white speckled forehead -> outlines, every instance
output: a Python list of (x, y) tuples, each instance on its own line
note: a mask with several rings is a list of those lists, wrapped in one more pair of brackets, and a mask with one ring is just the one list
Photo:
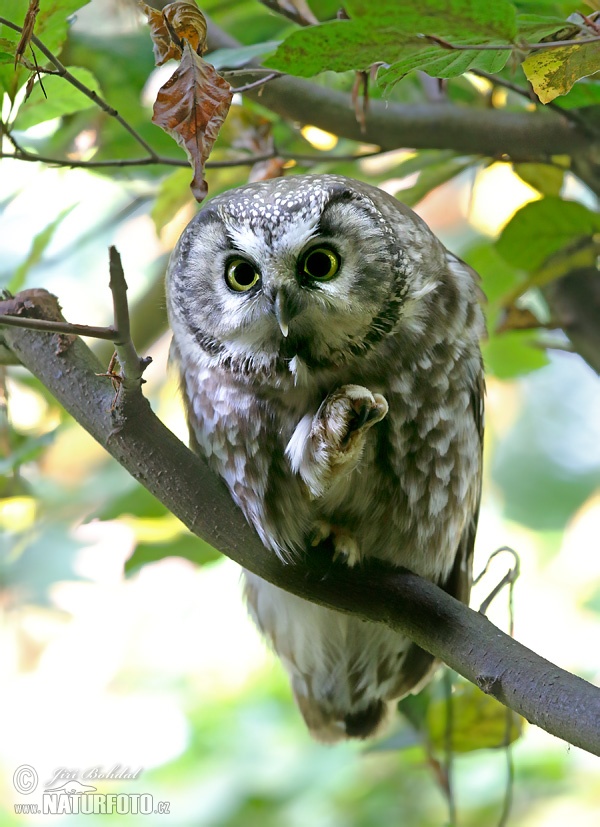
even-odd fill
[(333, 185), (342, 183), (342, 179), (324, 179), (319, 176), (298, 176), (288, 179), (278, 179), (242, 187), (235, 191), (235, 198), (230, 197), (222, 204), (218, 204), (218, 214), (228, 225), (232, 220), (269, 227), (272, 231), (283, 223), (298, 222), (312, 224), (320, 215), (324, 205), (331, 196)]
[(316, 234), (324, 207), (334, 190), (345, 183), (345, 179), (335, 176), (295, 176), (287, 179), (276, 179), (249, 185), (229, 193), (222, 199), (215, 199), (214, 206), (235, 245), (257, 261), (261, 261), (268, 250), (282, 254), (297, 254)]

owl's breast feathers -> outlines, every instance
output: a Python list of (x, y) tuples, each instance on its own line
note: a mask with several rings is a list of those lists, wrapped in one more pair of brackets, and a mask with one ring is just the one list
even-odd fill
[[(442, 583), (450, 573), (463, 529), (476, 510), (479, 493), (481, 453), (480, 417), (482, 382), (475, 355), (469, 365), (446, 345), (439, 345), (407, 367), (398, 366), (389, 377), (348, 369), (331, 385), (275, 390), (241, 381), (224, 371), (184, 369), (184, 385), (191, 433), (199, 451), (225, 480), (235, 500), (258, 531), (264, 543), (285, 559), (298, 559), (313, 540), (315, 522), (325, 519), (355, 535), (362, 557), (377, 557)], [(315, 415), (323, 399), (347, 379), (385, 397), (390, 408), (386, 417), (369, 431), (360, 462), (350, 473), (339, 478), (323, 496), (314, 498), (298, 474), (293, 473), (286, 451), (298, 423)]]

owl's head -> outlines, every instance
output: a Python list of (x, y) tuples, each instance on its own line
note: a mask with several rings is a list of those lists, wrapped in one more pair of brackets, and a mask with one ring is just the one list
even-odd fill
[(252, 373), (276, 371), (294, 375), (334, 367), (376, 352), (383, 341), (418, 317), (418, 304), (439, 285), (439, 274), (447, 268), (446, 250), (426, 226), (410, 209), (375, 187), (337, 175), (300, 175), (248, 185), (214, 198), (190, 221), (173, 254), (169, 269), (167, 291), (170, 319), (182, 357)]

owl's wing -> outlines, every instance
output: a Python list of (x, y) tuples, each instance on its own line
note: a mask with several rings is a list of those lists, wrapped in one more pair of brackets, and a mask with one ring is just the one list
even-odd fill
[(483, 441), (484, 429), (484, 407), (485, 381), (482, 369), (471, 395), (471, 408), (479, 436), (478, 475), (478, 488), (473, 512), (464, 529), (460, 540), (454, 564), (451, 572), (445, 583), (441, 584), (443, 589), (452, 596), (464, 603), (468, 603), (472, 582), (473, 553), (479, 513), (481, 494)]
[[(478, 475), (478, 487), (473, 512), (466, 524), (459, 542), (453, 567), (446, 581), (440, 585), (446, 592), (462, 602), (468, 604), (472, 582), (472, 575), (474, 546), (478, 520), (481, 494), (484, 421), (485, 378), (481, 369), (471, 395), (471, 409), (479, 436)], [(410, 692), (415, 694), (423, 688), (430, 678), (438, 663), (435, 657), (415, 644), (411, 644), (404, 658), (398, 680), (394, 687), (393, 696), (399, 698)]]

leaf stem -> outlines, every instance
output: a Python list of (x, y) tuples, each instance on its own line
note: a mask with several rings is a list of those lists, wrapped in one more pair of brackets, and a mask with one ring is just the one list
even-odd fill
[(550, 48), (559, 48), (565, 46), (576, 46), (585, 45), (591, 43), (596, 43), (600, 41), (600, 35), (583, 39), (579, 39), (533, 43), (529, 43), (525, 42), (517, 44), (465, 44), (459, 45), (450, 43), (444, 39), (434, 35), (422, 34), (417, 37), (429, 40), (446, 49), (461, 51), (473, 50), (476, 51), (488, 50), (495, 51), (512, 51), (516, 50), (525, 51), (529, 51), (542, 50)]

